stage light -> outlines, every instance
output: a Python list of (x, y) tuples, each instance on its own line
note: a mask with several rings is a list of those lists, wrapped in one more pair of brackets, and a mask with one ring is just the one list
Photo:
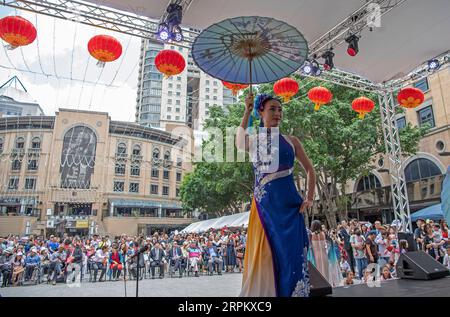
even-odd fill
[(167, 14), (166, 18), (164, 22), (159, 24), (158, 31), (158, 37), (161, 41), (165, 42), (170, 40), (178, 42), (182, 42), (184, 39), (180, 25), (182, 21), (182, 6), (172, 3), (167, 8)]
[(357, 35), (352, 35), (348, 37), (344, 40), (350, 45), (348, 45), (347, 52), (350, 56), (355, 56), (358, 54), (359, 50), (358, 44), (359, 38)]
[(306, 60), (301, 69), (302, 73), (309, 76), (317, 76), (321, 75), (321, 71), (319, 63), (314, 59), (313, 61)]
[(428, 61), (428, 72), (433, 72), (439, 69), (441, 65), (440, 64), (438, 60), (437, 59), (433, 59)]
[(170, 37), (169, 29), (168, 28), (167, 24), (163, 23), (162, 22), (159, 26), (158, 34), (158, 38), (163, 41), (167, 41)]
[(309, 61), (305, 61), (304, 66), (303, 64), (302, 72), (307, 75), (310, 75), (312, 73), (312, 69), (311, 65)]
[(323, 66), (326, 71), (333, 69), (334, 65), (333, 58), (335, 55), (332, 51), (332, 47), (331, 49), (325, 52), (322, 56), (325, 60)]

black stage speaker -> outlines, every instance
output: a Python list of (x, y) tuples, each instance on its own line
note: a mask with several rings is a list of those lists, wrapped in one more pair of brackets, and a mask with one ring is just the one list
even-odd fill
[(417, 245), (415, 240), (414, 239), (414, 235), (413, 233), (405, 232), (398, 232), (398, 241), (403, 240), (407, 240), (408, 244), (408, 250), (406, 251), (417, 251)]
[(402, 254), (398, 260), (396, 267), (397, 277), (407, 279), (425, 280), (429, 280), (441, 278), (445, 277), (450, 274), (449, 270), (439, 262), (429, 255), (423, 251), (415, 251)]
[(332, 288), (330, 284), (328, 282), (310, 261), (308, 261), (308, 267), (309, 271), (311, 288), (310, 291), (310, 297), (316, 297), (325, 296), (331, 294), (332, 294)]

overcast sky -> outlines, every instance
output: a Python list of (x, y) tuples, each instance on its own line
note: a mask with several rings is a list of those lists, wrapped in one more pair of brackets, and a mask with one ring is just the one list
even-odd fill
[[(140, 38), (113, 32), (73, 22), (13, 9), (0, 5), (0, 17), (19, 14), (34, 24), (37, 30), (37, 40), (25, 47), (12, 50), (5, 50), (3, 40), (0, 50), (0, 84), (15, 75), (20, 78), (29, 93), (42, 107), (46, 115), (53, 115), (58, 108), (82, 109), (108, 112), (113, 120), (134, 121), (137, 89), (138, 66), (141, 42)], [(123, 50), (122, 56), (117, 60), (111, 63), (107, 63), (103, 70), (96, 65), (96, 60), (88, 54), (87, 45), (90, 38), (100, 34), (106, 34), (114, 36), (121, 42)]]

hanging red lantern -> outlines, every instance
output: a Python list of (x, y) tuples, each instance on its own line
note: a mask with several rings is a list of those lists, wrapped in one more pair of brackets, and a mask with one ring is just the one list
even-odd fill
[(97, 35), (90, 39), (88, 43), (88, 50), (91, 55), (98, 60), (97, 66), (104, 67), (106, 62), (111, 62), (117, 60), (121, 56), (122, 52), (122, 46), (118, 40), (111, 36), (105, 35)]
[(250, 85), (244, 84), (231, 83), (223, 81), (222, 80), (223, 85), (227, 88), (231, 90), (233, 95), (236, 96), (239, 90), (241, 90), (246, 88)]
[(332, 94), (327, 88), (320, 86), (313, 88), (309, 90), (308, 94), (308, 98), (315, 104), (315, 108), (314, 109), (315, 111), (319, 110), (322, 105), (329, 103), (332, 99)]
[(186, 67), (186, 63), (184, 57), (178, 52), (174, 50), (161, 50), (155, 58), (155, 65), (159, 71), (167, 77), (180, 74), (184, 69)]
[(366, 97), (359, 97), (352, 102), (352, 109), (357, 112), (359, 113), (359, 117), (360, 119), (364, 119), (365, 115), (373, 110), (375, 106), (375, 103), (370, 99)]
[(37, 32), (33, 24), (27, 20), (19, 16), (7, 16), (7, 17), (0, 19), (0, 37), (9, 44), (9, 49), (14, 49), (20, 46), (25, 46), (31, 44), (36, 38)]
[(298, 92), (299, 88), (298, 82), (290, 78), (284, 78), (275, 82), (273, 89), (275, 94), (281, 97), (282, 97), (284, 102), (289, 102), (292, 97)]
[(411, 87), (406, 87), (408, 88), (403, 88), (399, 93), (397, 97), (398, 102), (402, 107), (409, 108), (415, 108), (419, 106), (423, 102), (425, 97), (423, 93), (420, 89)]

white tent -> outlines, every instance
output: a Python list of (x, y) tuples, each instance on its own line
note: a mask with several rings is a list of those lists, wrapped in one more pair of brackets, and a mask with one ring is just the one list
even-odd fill
[(183, 229), (181, 232), (194, 233), (198, 233), (203, 232), (211, 228), (216, 229), (220, 229), (226, 226), (227, 228), (236, 227), (242, 227), (246, 228), (248, 226), (249, 212), (245, 212), (243, 213), (235, 214), (207, 220), (194, 223)]

